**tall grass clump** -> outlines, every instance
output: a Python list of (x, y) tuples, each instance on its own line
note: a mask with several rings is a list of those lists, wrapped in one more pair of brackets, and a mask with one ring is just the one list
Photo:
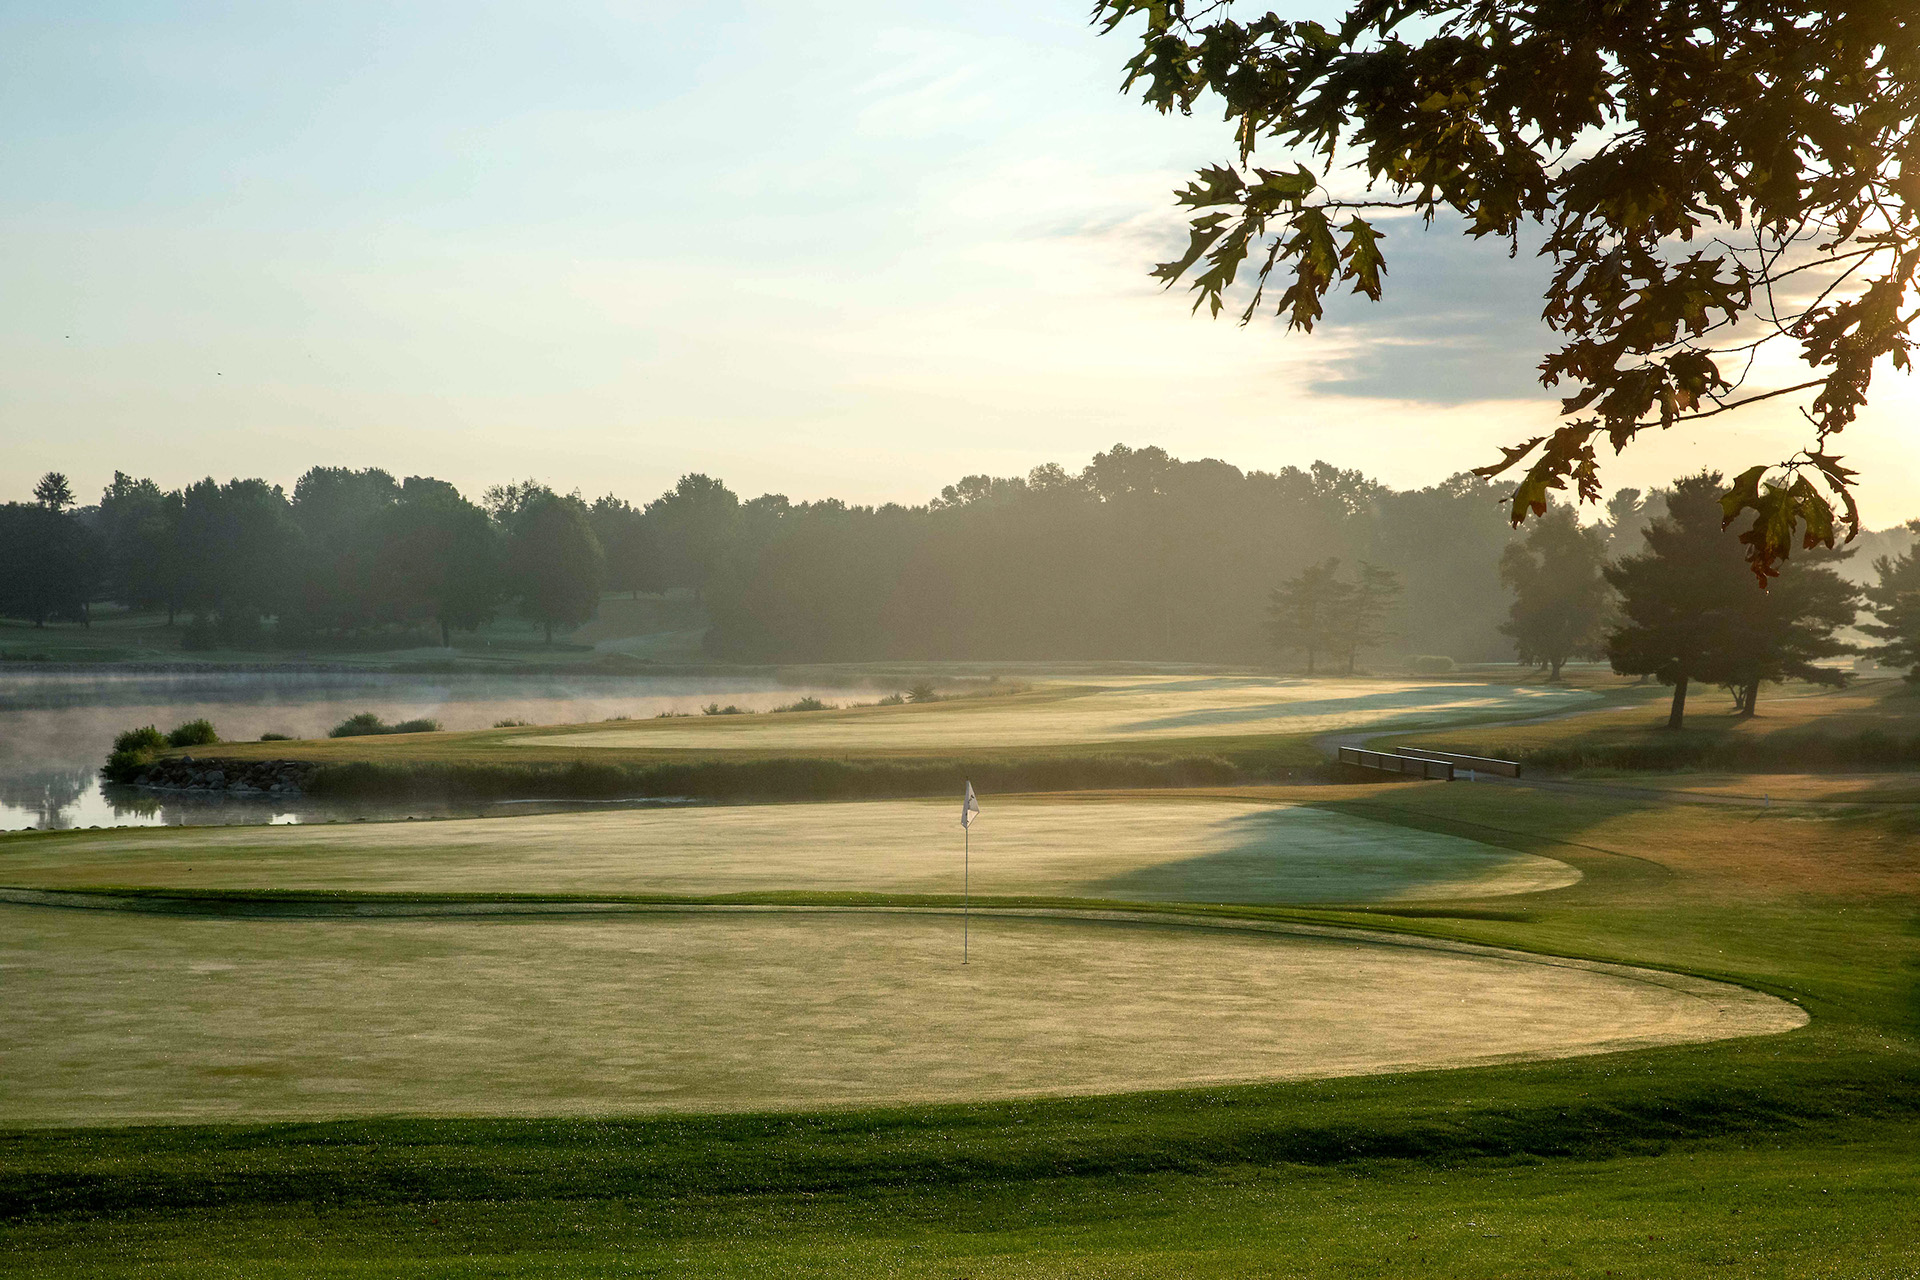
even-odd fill
[(776, 713), (807, 712), (830, 710), (835, 709), (834, 705), (825, 702), (808, 694), (792, 703), (771, 709)]
[(183, 723), (167, 734), (167, 745), (174, 747), (186, 747), (212, 745), (218, 743), (220, 739), (214, 726), (209, 720), (202, 718)]

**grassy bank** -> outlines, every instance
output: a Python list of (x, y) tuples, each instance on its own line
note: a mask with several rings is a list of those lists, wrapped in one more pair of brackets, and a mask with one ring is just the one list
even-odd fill
[(1303, 751), (1282, 748), (1224, 753), (971, 755), (852, 759), (816, 756), (650, 761), (577, 760), (547, 763), (466, 763), (362, 761), (318, 765), (304, 785), (309, 794), (328, 798), (425, 799), (688, 797), (725, 800), (852, 799), (931, 796), (957, 792), (969, 778), (980, 789), (1007, 792), (1198, 786), (1268, 781), (1324, 768)]

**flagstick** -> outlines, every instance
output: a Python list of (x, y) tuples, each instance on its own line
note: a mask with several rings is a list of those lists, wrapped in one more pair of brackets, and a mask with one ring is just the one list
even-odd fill
[(970, 929), (970, 828), (963, 828), (963, 965), (969, 963)]

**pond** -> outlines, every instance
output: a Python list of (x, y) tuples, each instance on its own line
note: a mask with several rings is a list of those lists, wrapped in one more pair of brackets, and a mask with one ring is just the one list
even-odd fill
[[(785, 683), (776, 674), (669, 676), (399, 674), (294, 670), (267, 672), (42, 670), (0, 673), (0, 829), (176, 824), (300, 822), (525, 811), (535, 806), (513, 802), (397, 805), (304, 798), (162, 793), (102, 785), (97, 774), (117, 732), (151, 723), (163, 730), (205, 716), (227, 740), (252, 740), (268, 732), (315, 738), (351, 715), (369, 710), (391, 723), (425, 716), (449, 730), (486, 728), (506, 719), (533, 724), (581, 723), (694, 711), (713, 700), (761, 711), (810, 695), (832, 702), (872, 700), (884, 690)], [(572, 807), (568, 802), (540, 801), (542, 810)]]

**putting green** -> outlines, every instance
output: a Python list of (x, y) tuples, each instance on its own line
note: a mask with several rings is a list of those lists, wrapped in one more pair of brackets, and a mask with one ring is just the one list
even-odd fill
[[(893, 801), (621, 811), (495, 819), (308, 826), (142, 829), (0, 839), (0, 884), (47, 888), (128, 886), (424, 892), (653, 893), (704, 895), (781, 890), (958, 893), (962, 886), (961, 838), (956, 802)], [(1127, 900), (1262, 903), (1379, 903), (1517, 894), (1566, 887), (1581, 873), (1556, 860), (1302, 806), (1171, 798), (1097, 800), (992, 800), (971, 838), (971, 889), (977, 895), (1064, 896)]]
[(1278, 926), (1203, 927), (1124, 919), (974, 916), (971, 965), (960, 965), (960, 918), (946, 913), (676, 909), (636, 917), (537, 921), (237, 921), (0, 906), (0, 957), (8, 994), (0, 1006), (0, 1127), (405, 1114), (595, 1114), (798, 1107), (1163, 1088), (1218, 1081), (1350, 1075), (1548, 1057), (1787, 1030), (1806, 1020), (1798, 1008), (1746, 990), (1679, 976), (1441, 944)]
[(1553, 714), (1595, 697), (1590, 693), (1484, 684), (1212, 676), (1206, 677), (1140, 677), (1020, 696), (800, 714), (658, 719), (505, 739), (505, 744), (552, 748), (824, 750), (963, 749), (1248, 735), (1300, 735), (1372, 727), (1440, 723), (1496, 713), (1517, 716)]

